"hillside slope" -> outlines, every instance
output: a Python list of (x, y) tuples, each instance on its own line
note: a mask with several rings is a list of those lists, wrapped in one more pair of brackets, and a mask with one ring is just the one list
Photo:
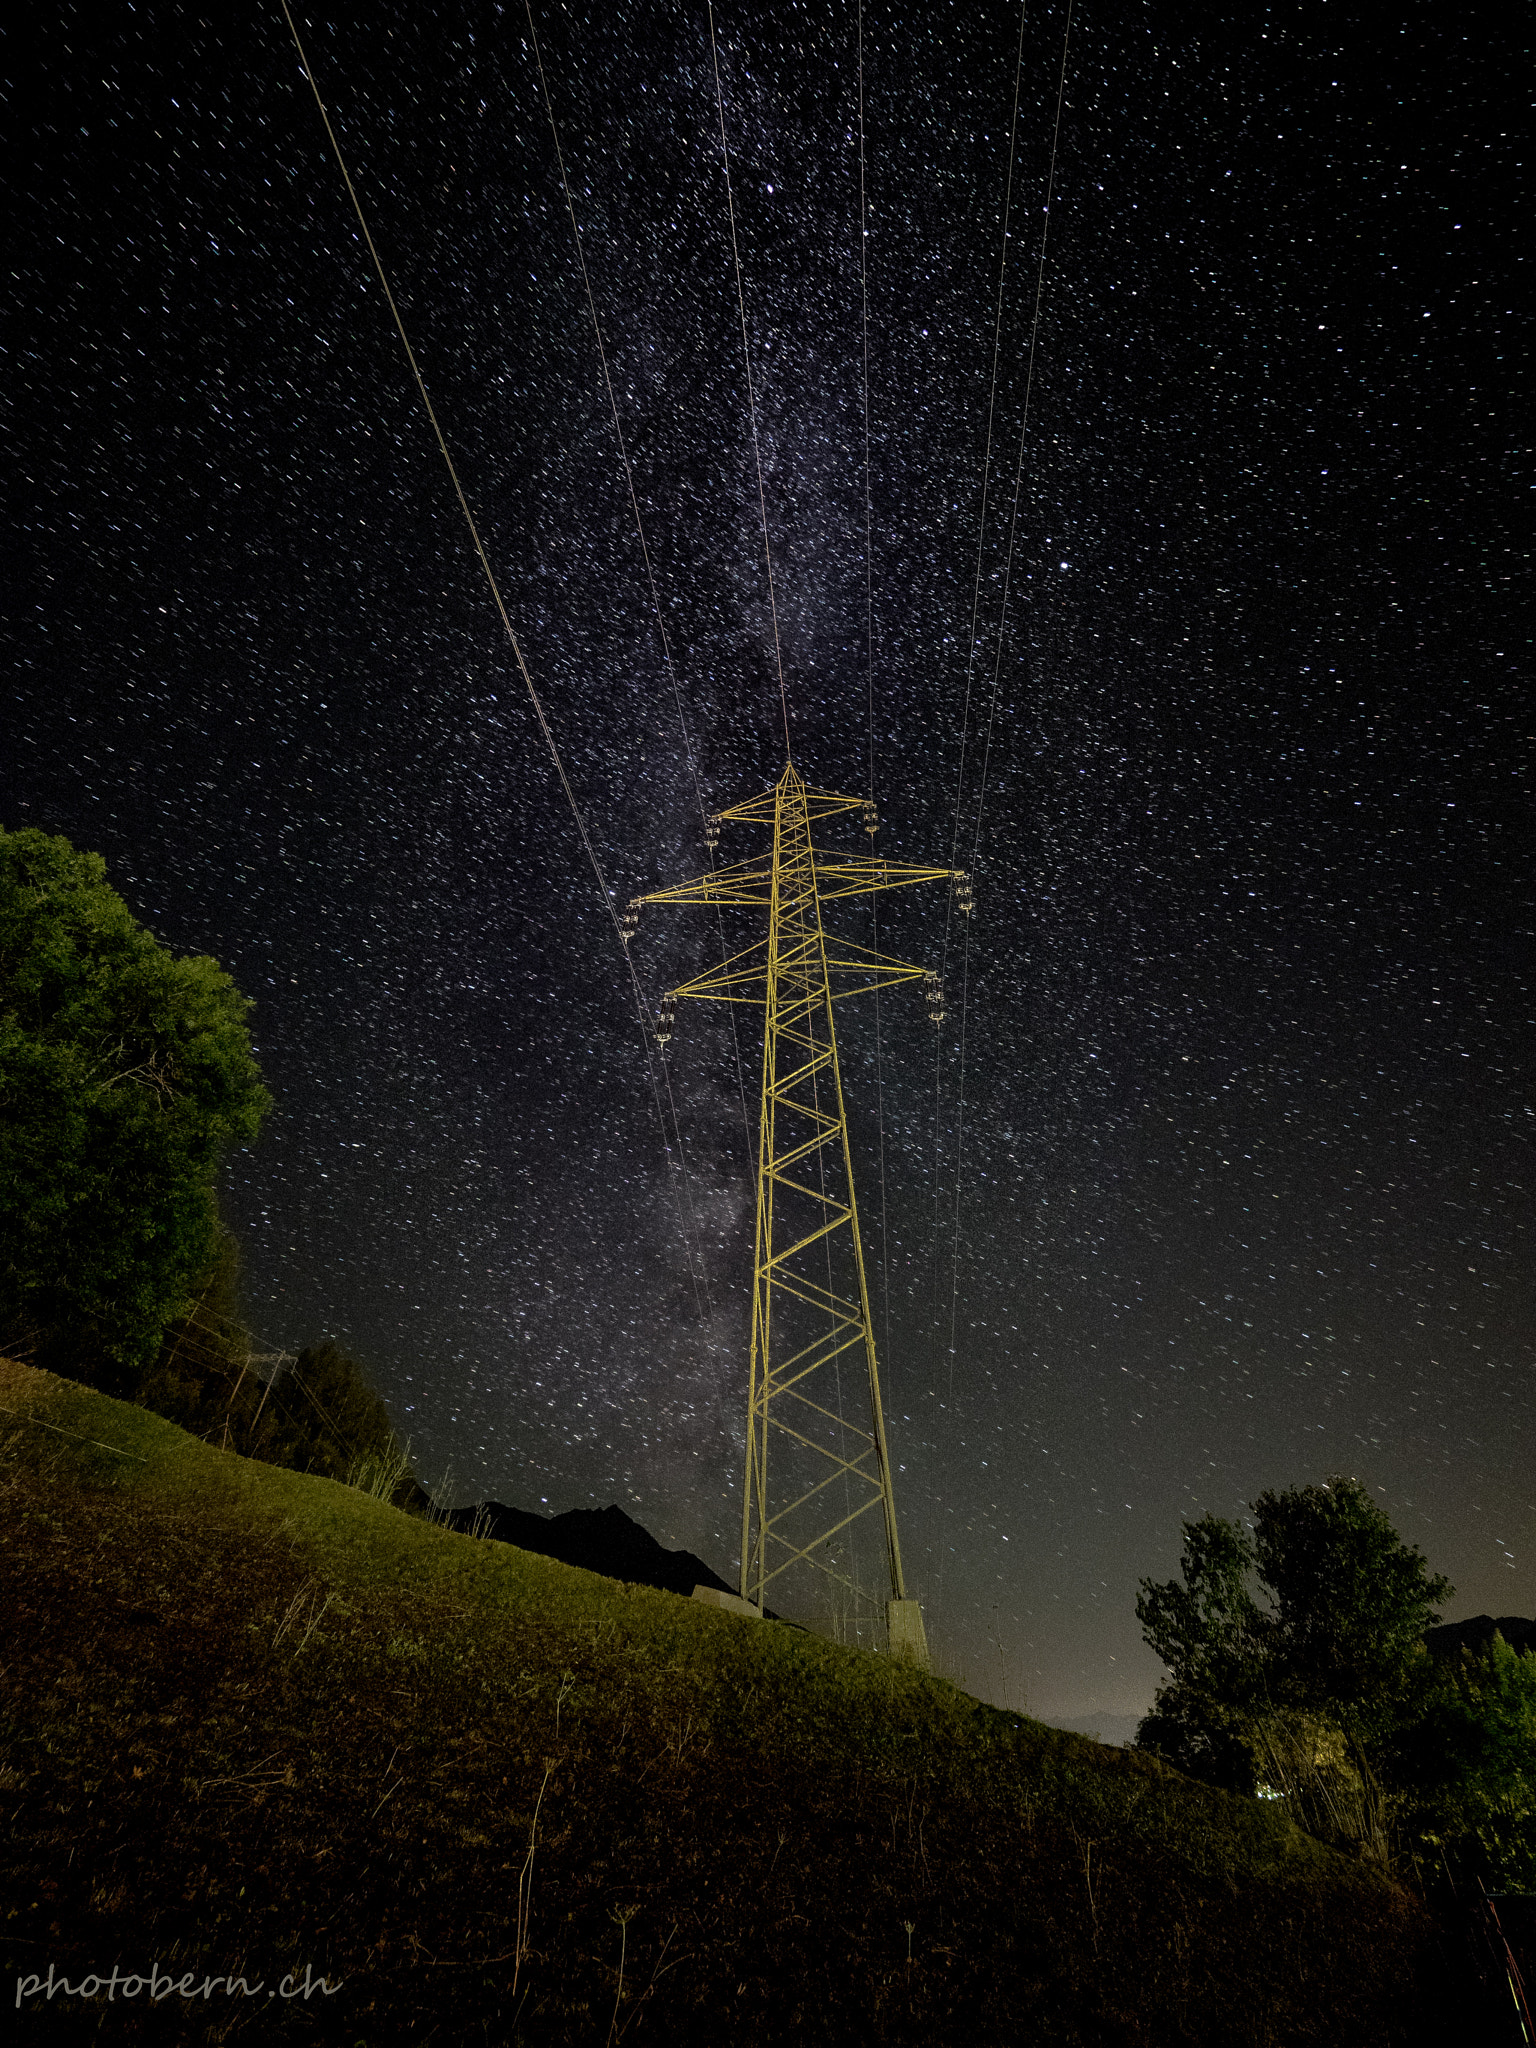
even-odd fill
[(159, 1970), (165, 1983), (240, 1976), (264, 1989), (116, 2003), (104, 2038), (723, 2043), (1321, 2043), (1435, 2040), (1430, 1930), (1406, 1893), (1318, 1848), (1271, 1808), (1204, 1790), (1155, 1763), (980, 1706), (945, 1683), (869, 1655), (428, 1525), (336, 1484), (211, 1450), (160, 1418), (51, 1376), (0, 1365), (0, 1608), (12, 1615), (4, 1663), (4, 1967), (53, 2040), (94, 2034), (105, 2004), (26, 1990), (39, 1977)]

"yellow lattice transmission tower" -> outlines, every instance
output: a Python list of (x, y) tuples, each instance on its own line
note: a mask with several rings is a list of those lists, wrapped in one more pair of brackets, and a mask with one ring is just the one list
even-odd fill
[[(623, 927), (632, 937), (642, 904), (767, 910), (767, 935), (663, 997), (657, 1027), (663, 1046), (672, 1034), (676, 1003), (684, 998), (763, 1005), (764, 1023), (739, 1596), (761, 1613), (771, 1585), (796, 1567), (815, 1567), (857, 1600), (863, 1590), (843, 1567), (853, 1523), (879, 1511), (890, 1578), (887, 1624), (891, 1650), (927, 1662), (920, 1607), (906, 1595), (835, 1025), (835, 1006), (848, 997), (911, 981), (925, 982), (933, 1021), (943, 1018), (938, 975), (826, 932), (822, 907), (829, 902), (932, 881), (954, 880), (959, 907), (970, 908), (970, 888), (963, 873), (829, 850), (813, 843), (812, 826), (839, 813), (861, 812), (872, 840), (876, 821), (871, 800), (809, 788), (790, 761), (773, 789), (716, 814), (707, 827), (712, 854), (723, 823), (772, 828), (771, 850), (633, 900)], [(868, 1426), (846, 1419), (840, 1399), (843, 1368), (867, 1380)]]

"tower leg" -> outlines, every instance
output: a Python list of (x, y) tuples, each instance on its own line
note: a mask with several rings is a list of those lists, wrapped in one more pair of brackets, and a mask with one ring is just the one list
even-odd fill
[(889, 1652), (894, 1660), (910, 1662), (925, 1671), (931, 1668), (920, 1604), (916, 1599), (892, 1599), (887, 1602), (888, 1638)]

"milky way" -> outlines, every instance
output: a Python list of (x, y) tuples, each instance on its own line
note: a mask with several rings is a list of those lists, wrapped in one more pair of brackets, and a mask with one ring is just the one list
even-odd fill
[[(1452, 1613), (1536, 1609), (1529, 1195), (1530, 717), (1514, 665), (1527, 516), (1513, 452), (1518, 108), (1476, 9), (1435, 5), (1378, 34), (1317, 5), (1212, 24), (1203, 10), (1082, 5), (1073, 18), (1006, 617), (1000, 617), (1065, 18), (1051, 5), (1027, 22), (994, 398), (993, 345), (1019, 15), (1000, 6), (865, 13), (872, 653), (867, 641), (856, 16), (775, 3), (716, 17), (793, 743), (810, 781), (878, 796), (884, 853), (975, 867), (969, 957), (940, 890), (881, 905), (881, 944), (946, 971), (950, 1013), (938, 1045), (916, 994), (848, 1015), (844, 1046), (908, 1560), (942, 1662), (981, 1692), (1049, 1714), (1136, 1712), (1157, 1680), (1132, 1612), (1137, 1578), (1176, 1563), (1181, 1517), (1352, 1471), (1459, 1587)], [(751, 1033), (692, 1006), (670, 1050), (686, 1177), (667, 1164), (627, 971), (474, 559), (279, 9), (224, 23), (157, 6), (43, 24), (20, 82), (30, 170), (11, 228), (12, 709), (3, 814), (101, 851), (129, 903), (173, 947), (215, 953), (249, 994), (276, 1113), (225, 1182), (254, 1327), (275, 1346), (338, 1336), (370, 1364), (426, 1478), (547, 1512), (617, 1500), (658, 1535), (734, 1570), (752, 1205), (741, 1097), (755, 1094)], [(706, 864), (690, 755), (708, 808), (768, 785), (783, 756), (706, 14), (690, 5), (539, 16), (547, 74), (677, 672), (665, 669), (526, 25), (517, 9), (451, 6), (300, 25), (616, 902)], [(634, 953), (647, 1000), (710, 957), (707, 923), (648, 911)]]

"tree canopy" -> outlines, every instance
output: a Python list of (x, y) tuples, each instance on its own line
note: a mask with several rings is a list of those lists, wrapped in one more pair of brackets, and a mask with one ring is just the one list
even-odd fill
[(1288, 1704), (1335, 1719), (1353, 1739), (1370, 1745), (1388, 1738), (1417, 1713), (1425, 1661), (1424, 1636), (1441, 1618), (1437, 1609), (1455, 1590), (1443, 1576), (1431, 1572), (1420, 1550), (1406, 1544), (1363, 1486), (1353, 1479), (1334, 1479), (1330, 1484), (1261, 1494), (1253, 1504), (1257, 1575), (1274, 1602), (1266, 1663), (1270, 1685)]
[(1497, 1635), (1488, 1651), (1436, 1659), (1424, 1641), (1453, 1589), (1396, 1531), (1361, 1483), (1349, 1478), (1261, 1495), (1253, 1502), (1251, 1530), (1210, 1514), (1185, 1525), (1181, 1577), (1165, 1582), (1142, 1581), (1136, 1614), (1169, 1675), (1136, 1739), (1192, 1775), (1229, 1789), (1285, 1799), (1301, 1824), (1323, 1838), (1382, 1858), (1429, 1853), (1503, 1882), (1528, 1883), (1536, 1874), (1536, 1657), (1521, 1657)]
[(1136, 1609), (1147, 1640), (1171, 1673), (1138, 1740), (1198, 1776), (1248, 1790), (1264, 1767), (1255, 1725), (1282, 1716), (1325, 1724), (1358, 1750), (1370, 1750), (1395, 1735), (1417, 1712), (1428, 1658), (1422, 1640), (1452, 1588), (1398, 1532), (1359, 1482), (1346, 1478), (1324, 1484), (1261, 1494), (1252, 1504), (1252, 1533), (1211, 1514), (1185, 1525), (1182, 1580), (1143, 1583)]
[(253, 1141), (269, 1103), (251, 1048), (247, 1000), (213, 958), (175, 956), (137, 921), (105, 877), (105, 862), (39, 830), (0, 831), (0, 1341), (42, 1351), (65, 1342), (131, 1374), (155, 1356), (165, 1326), (186, 1308), (217, 1247), (215, 1181), (228, 1148)]
[(1412, 1788), (1414, 1833), (1427, 1850), (1454, 1853), (1456, 1860), (1512, 1890), (1536, 1893), (1536, 1653), (1521, 1654), (1497, 1632), (1481, 1649), (1462, 1648), (1439, 1660), (1422, 1719), (1406, 1731), (1391, 1762), (1395, 1777)]

